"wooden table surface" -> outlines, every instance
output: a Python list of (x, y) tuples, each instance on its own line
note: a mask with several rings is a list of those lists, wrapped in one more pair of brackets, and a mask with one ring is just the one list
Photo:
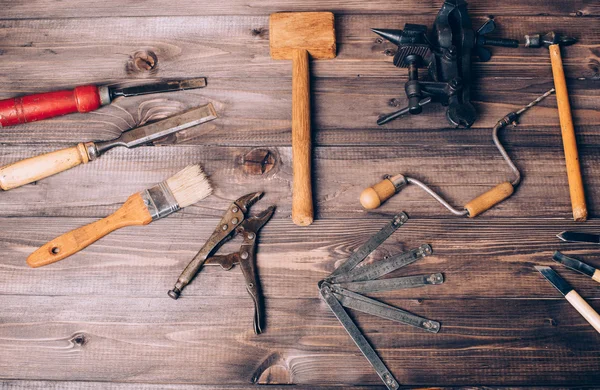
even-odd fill
[[(458, 206), (511, 176), (491, 139), (491, 128), (503, 115), (531, 101), (553, 86), (548, 50), (494, 48), (491, 62), (474, 64), (473, 102), (480, 116), (472, 129), (450, 129), (440, 106), (426, 108), (422, 115), (399, 120), (380, 128), (375, 123), (378, 116), (404, 104), (405, 71), (392, 66), (393, 46), (378, 39), (369, 28), (402, 28), (405, 23), (432, 24), (442, 1), (392, 0), (350, 1), (329, 0), (195, 1), (2, 0), (0, 27), (0, 98), (96, 83), (134, 83), (151, 79), (207, 76), (207, 89), (122, 99), (95, 112), (0, 129), (0, 165), (84, 141), (114, 138), (130, 127), (212, 101), (221, 118), (182, 132), (158, 145), (129, 150), (116, 148), (92, 163), (0, 195), (0, 389), (43, 388), (70, 389), (246, 389), (258, 384), (297, 384), (300, 389), (360, 386), (379, 389), (382, 383), (318, 295), (317, 283), (401, 209), (412, 218), (374, 254), (375, 258), (430, 242), (435, 254), (400, 271), (397, 275), (444, 272), (445, 285), (378, 294), (384, 301), (443, 323), (438, 335), (358, 313), (351, 313), (401, 384), (409, 386), (584, 387), (600, 384), (600, 335), (534, 270), (533, 265), (554, 265), (550, 255), (558, 249), (600, 267), (597, 245), (560, 243), (554, 235), (566, 229), (600, 232), (600, 169), (600, 4), (597, 0), (549, 1), (534, 0), (472, 1), (469, 8), (475, 27), (494, 14), (500, 37), (512, 38), (553, 29), (580, 38), (563, 53), (591, 219), (585, 223), (573, 223), (555, 97), (549, 98), (523, 116), (520, 126), (502, 132), (507, 149), (525, 176), (513, 197), (474, 220), (455, 217), (416, 187), (409, 187), (373, 213), (364, 211), (357, 200), (363, 188), (378, 181), (383, 174), (401, 172), (429, 183)], [(270, 60), (268, 15), (284, 11), (334, 11), (338, 41), (338, 58), (313, 62), (315, 223), (306, 229), (291, 223), (291, 62)], [(30, 252), (58, 235), (111, 213), (131, 194), (162, 181), (186, 165), (201, 162), (215, 186), (214, 196), (146, 227), (131, 227), (114, 233), (72, 257), (44, 268), (30, 269), (24, 261)], [(227, 272), (211, 267), (203, 271), (176, 302), (165, 294), (213, 230), (230, 202), (251, 191), (266, 192), (255, 211), (277, 204), (276, 214), (260, 234), (258, 264), (267, 304), (267, 331), (257, 337), (252, 330), (252, 305), (238, 268)], [(600, 290), (593, 280), (557, 266), (557, 270), (599, 311)], [(263, 171), (251, 159), (266, 150), (274, 163)]]

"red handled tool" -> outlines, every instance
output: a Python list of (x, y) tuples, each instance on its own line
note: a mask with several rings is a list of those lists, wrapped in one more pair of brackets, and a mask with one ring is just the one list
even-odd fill
[(0, 100), (0, 123), (2, 127), (37, 121), (76, 112), (90, 112), (110, 103), (116, 98), (122, 96), (132, 96), (199, 88), (207, 86), (205, 77), (178, 81), (168, 81), (157, 83), (124, 88), (119, 88), (108, 86), (97, 86), (93, 85), (79, 86), (72, 90), (67, 90), (30, 95), (2, 100)]

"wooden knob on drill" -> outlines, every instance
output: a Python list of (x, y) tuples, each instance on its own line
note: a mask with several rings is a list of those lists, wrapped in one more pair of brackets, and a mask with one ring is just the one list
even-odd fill
[(397, 175), (392, 177), (387, 177), (380, 182), (364, 190), (363, 191), (360, 196), (360, 203), (365, 209), (369, 210), (378, 208), (380, 205), (391, 197), (407, 184), (406, 178), (402, 175)]

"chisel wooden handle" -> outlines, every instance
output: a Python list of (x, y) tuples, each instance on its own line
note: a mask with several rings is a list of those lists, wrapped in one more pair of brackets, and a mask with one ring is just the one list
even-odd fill
[(63, 259), (83, 249), (108, 234), (118, 229), (126, 226), (141, 225), (145, 225), (151, 222), (152, 218), (140, 194), (138, 193), (129, 197), (127, 201), (114, 213), (102, 219), (64, 234), (45, 244), (30, 255), (27, 259), (27, 264), (34, 268), (50, 264)]
[(575, 221), (586, 221), (588, 213), (586, 203), (575, 134), (563, 66), (559, 45), (555, 44), (549, 46), (556, 95), (564, 149), (569, 186), (573, 215)]
[(88, 112), (96, 109), (105, 104), (111, 101), (106, 91), (104, 99), (101, 99), (101, 94), (97, 86), (89, 85), (87, 86), (79, 86), (72, 90), (65, 90), (53, 92), (29, 95), (10, 99), (0, 100), (0, 124), (2, 127), (37, 121), (76, 112)]
[(310, 225), (313, 221), (313, 206), (311, 182), (311, 125), (310, 108), (309, 63), (308, 52), (304, 49), (294, 49), (292, 57), (292, 65), (293, 69), (292, 78), (292, 162), (293, 174), (292, 197), (292, 219), (295, 224), (301, 226)]
[(84, 164), (90, 161), (86, 148), (89, 144), (80, 143), (76, 146), (52, 152), (23, 160), (0, 168), (0, 188), (4, 190), (9, 190), (50, 176), (74, 167), (80, 164)]
[(600, 333), (600, 317), (596, 311), (574, 290), (572, 290), (564, 296), (574, 308), (594, 327), (594, 329)]

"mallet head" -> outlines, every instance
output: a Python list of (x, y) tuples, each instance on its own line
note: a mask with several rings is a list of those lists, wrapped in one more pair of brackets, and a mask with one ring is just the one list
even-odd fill
[(576, 38), (571, 37), (559, 34), (553, 31), (551, 31), (543, 35), (539, 34), (527, 35), (525, 37), (526, 42), (525, 45), (527, 47), (538, 48), (543, 46), (548, 48), (550, 45), (557, 44), (560, 46), (568, 46), (573, 44), (577, 42)]
[(295, 49), (306, 49), (313, 59), (330, 59), (336, 57), (336, 42), (334, 22), (334, 15), (330, 12), (283, 12), (270, 15), (270, 54), (273, 59), (292, 59), (292, 54)]

